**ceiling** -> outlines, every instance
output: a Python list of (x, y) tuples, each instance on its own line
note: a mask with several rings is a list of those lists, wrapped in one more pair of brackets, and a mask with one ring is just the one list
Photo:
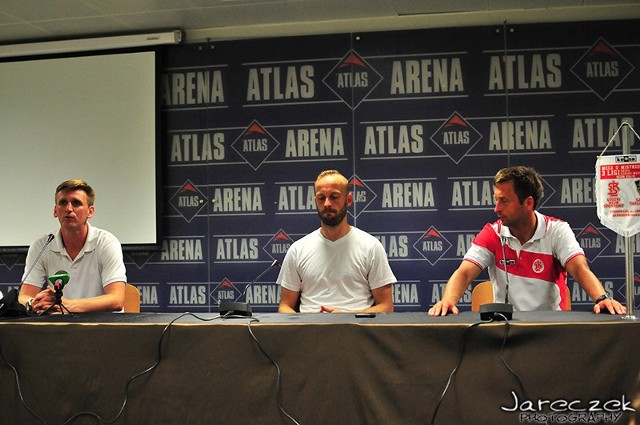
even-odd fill
[(187, 41), (231, 39), (347, 32), (495, 24), (500, 23), (550, 22), (640, 18), (640, 0), (1, 0), (0, 5), (0, 45), (31, 41), (58, 40), (105, 35), (117, 35), (175, 29), (182, 29)]

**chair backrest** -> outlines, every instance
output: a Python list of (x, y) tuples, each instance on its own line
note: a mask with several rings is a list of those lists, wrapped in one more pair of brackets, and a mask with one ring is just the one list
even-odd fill
[(478, 312), (480, 305), (488, 303), (492, 303), (494, 299), (493, 290), (491, 281), (483, 281), (475, 286), (472, 290), (472, 302), (471, 311)]
[[(481, 304), (490, 303), (494, 302), (492, 283), (489, 281), (483, 281), (475, 286), (472, 291), (472, 304), (471, 311), (478, 312)], [(565, 301), (564, 310), (568, 311), (571, 310), (571, 293), (568, 285), (565, 290)]]
[(569, 311), (572, 309), (571, 306), (571, 292), (567, 284), (565, 291), (565, 306), (564, 310)]
[(125, 288), (124, 313), (140, 313), (140, 294), (138, 288), (130, 283), (126, 283)]

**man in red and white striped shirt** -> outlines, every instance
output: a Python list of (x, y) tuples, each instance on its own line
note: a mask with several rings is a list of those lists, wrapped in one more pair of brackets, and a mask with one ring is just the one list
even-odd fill
[(509, 280), (508, 299), (516, 311), (549, 310), (561, 310), (565, 304), (567, 271), (594, 301), (593, 311), (597, 314), (605, 310), (612, 314), (626, 314), (626, 308), (617, 301), (609, 297), (598, 279), (589, 268), (585, 255), (568, 223), (556, 218), (544, 215), (536, 211), (543, 189), (541, 178), (532, 167), (516, 166), (499, 170), (494, 179), (494, 211), (498, 216), (498, 220), (485, 226), (474, 239), (472, 245), (458, 268), (452, 275), (447, 283), (442, 299), (429, 309), (428, 314), (434, 316), (443, 316), (449, 313), (458, 314), (456, 304), (467, 288), (484, 268), (488, 268), (490, 279), (493, 285), (494, 299), (498, 302), (504, 301), (507, 275)]

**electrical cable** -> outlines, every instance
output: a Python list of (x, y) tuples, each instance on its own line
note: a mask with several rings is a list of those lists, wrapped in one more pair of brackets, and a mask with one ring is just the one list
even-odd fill
[[(446, 385), (435, 407), (430, 423), (430, 425), (433, 425), (438, 411), (442, 403), (452, 381), (454, 376), (458, 369), (462, 361), (465, 345), (465, 338), (468, 330), (479, 325), (496, 322), (498, 321), (493, 317), (490, 321), (475, 322), (465, 328), (462, 335), (460, 351), (458, 357), (458, 359), (453, 369), (449, 375)], [(509, 320), (505, 316), (500, 313), (495, 313), (496, 316), (501, 316), (502, 320), (505, 324), (505, 330), (500, 351), (500, 357), (507, 370), (515, 377), (522, 392), (522, 394), (526, 396), (522, 382), (520, 378), (514, 370), (508, 364), (504, 356), (504, 351), (510, 327)]]
[(486, 322), (476, 322), (466, 327), (463, 332), (462, 337), (462, 342), (459, 353), (457, 361), (453, 369), (449, 375), (447, 382), (443, 391), (435, 407), (430, 423), (431, 425), (434, 423), (437, 413), (447, 391), (452, 381), (453, 377), (457, 371), (461, 363), (464, 351), (465, 345), (465, 338), (467, 331), (474, 327)]
[[(63, 424), (68, 425), (78, 418), (84, 416), (89, 416), (94, 418), (98, 421), (105, 424), (113, 424), (118, 420), (124, 411), (128, 401), (129, 391), (130, 384), (136, 379), (154, 370), (159, 365), (162, 358), (162, 343), (167, 332), (172, 325), (178, 320), (186, 316), (191, 316), (202, 321), (211, 321), (222, 318), (218, 315), (208, 319), (200, 317), (190, 312), (185, 312), (169, 322), (164, 328), (158, 342), (158, 354), (156, 362), (154, 364), (129, 378), (125, 385), (125, 389), (123, 402), (118, 412), (114, 418), (109, 420), (103, 418), (99, 415), (90, 411), (78, 412), (67, 419)], [(23, 406), (43, 425), (48, 425), (35, 411), (28, 406), (22, 393), (18, 371), (12, 364), (6, 361), (1, 349), (0, 350), (0, 358), (13, 370), (16, 382), (19, 398)]]
[(259, 319), (252, 318), (248, 323), (248, 330), (251, 336), (258, 346), (260, 350), (275, 367), (277, 372), (276, 387), (276, 398), (278, 407), (281, 412), (292, 422), (297, 425), (299, 425), (298, 421), (291, 416), (283, 407), (281, 401), (281, 370), (278, 364), (266, 351), (251, 329), (251, 322), (259, 322)]
[(21, 404), (26, 408), (28, 412), (38, 420), (41, 424), (46, 425), (46, 422), (33, 410), (29, 407), (24, 399), (21, 388), (20, 383), (19, 375), (17, 369), (10, 363), (6, 360), (3, 353), (0, 347), (0, 358), (2, 358), (2, 361), (11, 368), (14, 374), (17, 387), (18, 394)]

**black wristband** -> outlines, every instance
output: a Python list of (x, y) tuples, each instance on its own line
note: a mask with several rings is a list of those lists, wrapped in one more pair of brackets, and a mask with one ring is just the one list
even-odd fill
[(594, 302), (594, 304), (598, 304), (606, 299), (608, 299), (609, 298), (607, 294), (606, 293), (602, 295)]

